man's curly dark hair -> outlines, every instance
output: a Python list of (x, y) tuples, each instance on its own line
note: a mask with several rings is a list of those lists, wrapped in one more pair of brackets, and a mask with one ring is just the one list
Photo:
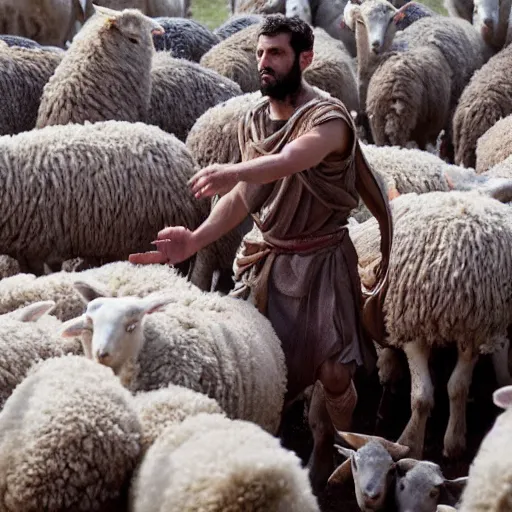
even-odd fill
[(304, 21), (297, 16), (287, 17), (282, 14), (272, 14), (266, 16), (260, 25), (257, 38), (263, 35), (271, 37), (283, 33), (287, 33), (291, 34), (290, 44), (296, 55), (300, 54), (301, 52), (313, 50), (314, 38), (313, 31), (309, 24)]

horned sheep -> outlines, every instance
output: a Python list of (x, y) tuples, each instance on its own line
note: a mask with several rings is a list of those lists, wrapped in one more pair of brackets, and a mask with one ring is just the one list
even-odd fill
[[(312, 63), (305, 71), (303, 76), (308, 83), (321, 89), (344, 102), (349, 110), (358, 110), (359, 104), (354, 66), (351, 57), (341, 42), (329, 36), (322, 29), (317, 28), (313, 31), (315, 36), (314, 48), (315, 56)], [(222, 41), (201, 57), (200, 64), (214, 70), (238, 83), (243, 92), (253, 92), (260, 89), (260, 79), (257, 67), (256, 53), (257, 37), (259, 25), (251, 25)]]
[(165, 52), (159, 52), (154, 58), (151, 72), (152, 90), (148, 119), (148, 123), (153, 124), (174, 135), (180, 140), (185, 141), (188, 133), (198, 118), (210, 108), (231, 98), (243, 94), (238, 84), (210, 69), (205, 68), (196, 63), (180, 58), (175, 58)]
[(111, 367), (125, 385), (133, 392), (158, 389), (172, 383), (205, 393), (216, 400), (229, 417), (253, 421), (269, 432), (276, 433), (280, 423), (286, 385), (286, 368), (280, 343), (268, 320), (250, 304), (241, 300), (191, 288), (182, 277), (174, 280), (174, 288), (144, 297), (101, 297), (101, 291), (85, 282), (80, 283), (79, 290), (86, 289), (85, 300), (93, 294), (97, 297), (90, 301), (83, 315), (64, 324), (62, 330), (63, 336), (81, 335), (86, 356)]
[(159, 17), (154, 20), (164, 29), (165, 34), (154, 34), (153, 40), (156, 51), (165, 51), (170, 52), (173, 57), (199, 62), (202, 55), (215, 45), (220, 42), (220, 38), (209, 30), (206, 26), (194, 20), (178, 17)]
[(111, 119), (134, 122), (147, 120), (151, 91), (151, 61), (154, 50), (151, 33), (164, 30), (157, 23), (134, 9), (129, 9), (120, 13), (96, 7), (97, 12), (87, 23), (73, 42), (44, 89), (38, 114), (37, 128), (41, 128), (49, 125), (105, 121)]
[[(510, 207), (485, 195), (494, 193), (494, 188), (490, 187), (484, 191), (458, 192), (434, 192), (418, 195), (409, 193), (391, 201), (395, 230), (390, 264), (389, 287), (384, 303), (387, 332), (386, 345), (402, 349), (407, 356), (412, 380), (411, 403), (412, 415), (398, 442), (410, 447), (412, 457), (422, 456), (426, 419), (434, 404), (433, 386), (429, 375), (428, 362), (432, 347), (453, 344), (458, 348), (458, 360), (448, 384), (450, 416), (444, 439), (444, 453), (451, 458), (460, 454), (465, 448), (465, 410), (468, 391), (474, 366), (480, 353), (500, 351), (507, 343), (507, 328), (510, 322), (506, 284), (512, 272), (512, 240)], [(376, 220), (372, 219), (350, 230), (358, 256), (362, 249), (360, 240), (378, 239)], [(481, 258), (491, 258), (497, 263), (491, 269), (481, 263)], [(373, 251), (378, 261), (378, 250)]]
[(123, 388), (111, 370), (80, 356), (69, 355), (50, 359), (33, 366), (26, 377), (16, 388), (0, 413), (0, 511), (21, 510), (32, 512), (40, 510), (77, 510), (86, 507), (90, 510), (114, 510), (123, 497), (123, 492), (140, 457), (141, 426), (130, 393)]
[[(312, 492), (306, 469), (301, 467), (300, 459), (293, 453), (281, 447), (279, 440), (251, 422), (230, 419), (218, 414), (199, 414), (187, 418), (182, 422), (165, 430), (147, 452), (132, 481), (130, 492), (130, 505), (132, 512), (149, 512), (155, 510), (178, 512), (185, 510), (228, 510), (232, 512), (242, 512), (248, 510), (259, 512), (286, 510), (297, 512), (319, 512), (318, 502)], [(148, 485), (153, 490), (149, 494)]]

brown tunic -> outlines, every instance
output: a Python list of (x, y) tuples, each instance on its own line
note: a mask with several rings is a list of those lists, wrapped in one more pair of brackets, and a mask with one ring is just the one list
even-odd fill
[(299, 137), (322, 123), (334, 119), (343, 119), (353, 130), (352, 149), (347, 155), (331, 154), (319, 165), (266, 185), (245, 184), (243, 191), (244, 201), (263, 237), (257, 240), (247, 235), (242, 243), (241, 256), (237, 260), (237, 283), (233, 295), (251, 297), (260, 311), (268, 317), (281, 341), (288, 367), (288, 393), (290, 399), (315, 381), (318, 368), (328, 358), (337, 354), (339, 362), (349, 363), (353, 361), (368, 368), (374, 364), (375, 352), (371, 341), (364, 335), (360, 319), (361, 289), (357, 268), (357, 255), (346, 228), (347, 220), (351, 210), (358, 205), (358, 195), (355, 188), (354, 154), (356, 143), (355, 130), (351, 116), (341, 102), (331, 98), (317, 97), (297, 109), (284, 126), (272, 129), (266, 97), (250, 111), (240, 125), (239, 140), (243, 160), (279, 152), (285, 144)]

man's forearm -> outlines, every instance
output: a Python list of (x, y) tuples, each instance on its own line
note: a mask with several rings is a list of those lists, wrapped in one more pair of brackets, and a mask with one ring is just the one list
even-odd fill
[(290, 168), (283, 159), (281, 154), (276, 154), (272, 155), (267, 155), (243, 162), (232, 165), (232, 170), (237, 173), (238, 182), (245, 182), (255, 184), (266, 184), (275, 181), (293, 173), (294, 169)]
[(194, 243), (197, 252), (206, 246), (222, 237), (236, 227), (247, 217), (248, 213), (240, 193), (240, 187), (236, 186), (227, 194), (220, 198), (208, 217), (193, 233)]

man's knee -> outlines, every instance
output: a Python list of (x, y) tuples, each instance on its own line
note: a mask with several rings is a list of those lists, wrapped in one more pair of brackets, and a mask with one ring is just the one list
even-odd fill
[(345, 392), (351, 383), (356, 367), (355, 361), (345, 364), (337, 361), (337, 355), (326, 360), (321, 366), (318, 373), (318, 378), (328, 393), (335, 395), (341, 394)]

